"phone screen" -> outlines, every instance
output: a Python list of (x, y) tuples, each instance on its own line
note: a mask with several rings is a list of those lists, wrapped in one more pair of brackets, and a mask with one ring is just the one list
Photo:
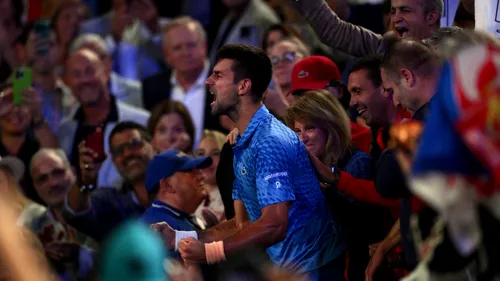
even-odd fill
[(26, 89), (32, 86), (32, 71), (30, 68), (22, 67), (20, 68), (15, 69), (14, 73), (13, 86), (13, 103), (17, 105), (21, 105), (22, 103), (22, 92)]
[[(34, 31), (37, 36), (44, 38), (50, 38), (50, 25), (49, 21), (45, 20), (39, 20), (41, 21), (36, 21), (34, 25)], [(36, 54), (39, 56), (44, 56), (48, 54), (49, 50), (49, 46), (42, 46), (44, 47), (36, 49)]]
[(86, 141), (86, 146), (93, 150), (93, 151), (97, 153), (97, 154), (94, 158), (94, 160), (98, 163), (104, 161), (105, 157), (104, 144), (104, 133), (102, 128), (101, 127), (97, 127), (93, 133), (87, 136)]

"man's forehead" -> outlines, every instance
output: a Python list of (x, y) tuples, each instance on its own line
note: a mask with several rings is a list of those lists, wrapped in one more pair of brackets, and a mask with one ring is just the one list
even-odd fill
[(114, 134), (111, 140), (112, 144), (117, 145), (124, 143), (136, 138), (140, 138), (141, 137), (141, 133), (136, 129), (127, 129), (123, 131), (115, 134)]
[(54, 153), (50, 152), (49, 152), (38, 155), (39, 156), (34, 159), (32, 164), (33, 172), (35, 173), (39, 172), (43, 172), (43, 170), (50, 170), (54, 167), (56, 167), (60, 168), (64, 167), (64, 162), (59, 156)]
[(234, 61), (230, 59), (220, 59), (216, 65), (215, 64), (214, 71), (220, 72), (223, 72), (232, 71), (232, 68)]

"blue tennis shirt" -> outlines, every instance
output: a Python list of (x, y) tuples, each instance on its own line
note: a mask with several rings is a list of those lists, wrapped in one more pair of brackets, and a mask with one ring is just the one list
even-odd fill
[(234, 168), (235, 178), (233, 192), (233, 199), (243, 201), (252, 223), (260, 218), (264, 207), (282, 202), (292, 202), (288, 216), (288, 228), (285, 240), (268, 248), (267, 251), (272, 261), (279, 266), (304, 271), (311, 271), (325, 265), (345, 251), (346, 247), (341, 238), (339, 225), (334, 222), (310, 161), (305, 147), (295, 133), (269, 113), (264, 105), (255, 114), (243, 134), (237, 137), (234, 152)]

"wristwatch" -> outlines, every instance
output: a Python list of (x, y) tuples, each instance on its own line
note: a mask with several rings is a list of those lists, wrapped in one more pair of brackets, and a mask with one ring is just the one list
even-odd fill
[(332, 166), (331, 171), (335, 176), (334, 182), (323, 182), (327, 189), (332, 187), (335, 188), (336, 188), (340, 178), (341, 174), (341, 170), (336, 168), (335, 166)]

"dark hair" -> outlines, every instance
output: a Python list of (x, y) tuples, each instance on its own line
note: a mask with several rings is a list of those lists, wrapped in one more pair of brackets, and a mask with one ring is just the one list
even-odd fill
[(152, 110), (151, 115), (148, 121), (147, 128), (150, 134), (154, 135), (155, 128), (162, 117), (167, 114), (175, 113), (179, 115), (183, 121), (183, 124), (186, 129), (187, 134), (189, 135), (192, 141), (190, 145), (186, 150), (191, 152), (195, 135), (195, 128), (190, 114), (187, 108), (181, 103), (177, 101), (169, 100), (164, 100)]
[[(268, 29), (264, 31), (261, 43), (262, 50), (266, 51), (268, 47), (267, 43), (267, 39), (270, 33), (274, 31), (278, 31), (282, 33), (286, 39), (287, 38), (294, 37), (300, 40), (300, 41), (304, 41), (299, 31), (294, 27), (289, 25), (281, 24), (273, 24), (275, 25), (271, 25)], [(305, 41), (304, 44), (306, 45)]]
[(27, 42), (29, 35), (32, 31), (34, 27), (34, 22), (29, 22), (29, 23), (25, 25), (22, 29), (20, 34), (18, 36), (15, 41), (15, 44), (19, 44), (25, 46)]
[(111, 145), (111, 142), (112, 138), (117, 134), (129, 130), (139, 130), (142, 139), (148, 142), (151, 142), (152, 138), (150, 134), (146, 128), (142, 125), (132, 121), (124, 121), (116, 124), (114, 128), (112, 130), (109, 137), (108, 141)]
[(380, 87), (382, 84), (382, 80), (380, 72), (380, 68), (381, 62), (383, 55), (381, 54), (372, 54), (358, 59), (353, 63), (349, 71), (349, 75), (354, 72), (365, 69), (367, 72), (368, 79), (372, 82), (375, 87)]
[(261, 101), (264, 93), (266, 90), (271, 80), (272, 74), (272, 65), (270, 60), (264, 51), (254, 46), (242, 44), (231, 44), (223, 46), (217, 53), (216, 60), (217, 61), (224, 59), (229, 59), (234, 61), (232, 70), (235, 74), (235, 82), (247, 78), (251, 80), (252, 84), (251, 90), (254, 95), (256, 101)]
[(395, 82), (399, 82), (400, 69), (404, 68), (409, 69), (418, 75), (425, 77), (435, 75), (438, 66), (440, 61), (436, 53), (431, 48), (420, 41), (405, 39), (401, 39), (390, 45), (383, 58), (380, 66)]

